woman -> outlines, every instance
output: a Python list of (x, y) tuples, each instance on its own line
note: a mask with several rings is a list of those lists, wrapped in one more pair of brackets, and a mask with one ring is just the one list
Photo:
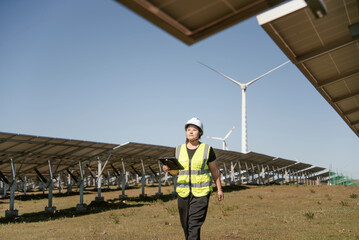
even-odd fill
[(221, 201), (225, 198), (222, 190), (220, 176), (216, 161), (216, 157), (212, 147), (199, 141), (200, 138), (203, 134), (203, 125), (198, 118), (192, 118), (185, 124), (186, 136), (186, 143), (177, 147), (176, 150), (176, 157), (185, 169), (181, 170), (170, 170), (167, 165), (163, 165), (163, 170), (172, 174), (178, 174), (177, 186), (176, 190), (178, 194), (178, 208), (181, 222), (185, 235), (186, 239), (200, 239), (200, 229), (205, 220), (207, 212), (210, 194), (213, 191), (212, 186), (212, 179), (208, 172), (210, 172), (218, 190), (218, 200)]

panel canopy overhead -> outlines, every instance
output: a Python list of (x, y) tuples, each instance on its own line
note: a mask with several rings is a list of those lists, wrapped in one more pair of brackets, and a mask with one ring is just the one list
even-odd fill
[(238, 23), (285, 1), (286, 0), (198, 0), (116, 0), (146, 19), (169, 33), (175, 37), (189, 45), (208, 37), (218, 32)]
[(297, 0), (282, 5), (257, 16), (258, 22), (274, 41), (288, 57), (307, 78), (318, 91), (344, 120), (357, 136), (359, 136), (359, 33), (355, 29), (359, 29), (359, 2), (356, 0), (325, 0), (327, 11), (327, 15), (322, 18), (316, 19), (310, 11), (304, 0)]

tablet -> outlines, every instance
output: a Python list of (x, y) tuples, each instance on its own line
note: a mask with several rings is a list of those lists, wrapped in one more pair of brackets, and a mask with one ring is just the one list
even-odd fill
[(158, 159), (160, 160), (162, 164), (167, 165), (170, 169), (171, 170), (183, 170), (184, 168), (178, 161), (175, 157), (162, 157)]

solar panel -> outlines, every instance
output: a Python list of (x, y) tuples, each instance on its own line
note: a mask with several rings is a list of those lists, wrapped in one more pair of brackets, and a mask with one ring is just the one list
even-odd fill
[(116, 0), (133, 11), (187, 44), (192, 44), (200, 40), (210, 36), (235, 24), (251, 17), (276, 5), (285, 0), (225, 0), (174, 0), (170, 1), (156, 0), (136, 0), (132, 1), (124, 0)]
[(69, 167), (72, 167), (80, 161), (87, 161), (101, 155), (107, 153), (118, 145), (94, 142), (54, 138), (44, 137), (5, 133), (0, 133), (0, 168), (3, 173), (9, 175), (11, 171), (10, 160), (11, 158), (16, 164), (17, 174), (21, 176), (32, 176), (36, 175), (33, 169), (35, 166), (39, 171), (48, 172), (48, 160), (51, 160), (56, 171), (61, 171)]
[(352, 36), (348, 26), (352, 25), (359, 22), (358, 7), (358, 1), (352, 0), (347, 1), (327, 0), (325, 2), (329, 13), (322, 18), (316, 19), (306, 5), (305, 1), (293, 1), (261, 14), (257, 18), (259, 23), (272, 39), (307, 78), (318, 91), (337, 112), (353, 131), (359, 137), (359, 49), (358, 47), (359, 41), (358, 37)]

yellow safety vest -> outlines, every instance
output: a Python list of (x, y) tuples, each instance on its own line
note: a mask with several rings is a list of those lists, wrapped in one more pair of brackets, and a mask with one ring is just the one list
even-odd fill
[[(196, 197), (201, 197), (206, 195), (213, 191), (212, 186), (212, 181), (211, 177), (209, 173), (209, 168), (207, 163), (209, 154), (210, 146), (202, 142), (195, 152), (190, 162), (189, 158), (186, 144), (181, 145), (176, 148), (176, 157), (181, 164), (184, 168), (184, 170), (180, 170), (178, 175), (176, 191), (180, 197), (184, 198), (188, 196), (190, 192)], [(191, 186), (189, 185), (191, 181)]]

